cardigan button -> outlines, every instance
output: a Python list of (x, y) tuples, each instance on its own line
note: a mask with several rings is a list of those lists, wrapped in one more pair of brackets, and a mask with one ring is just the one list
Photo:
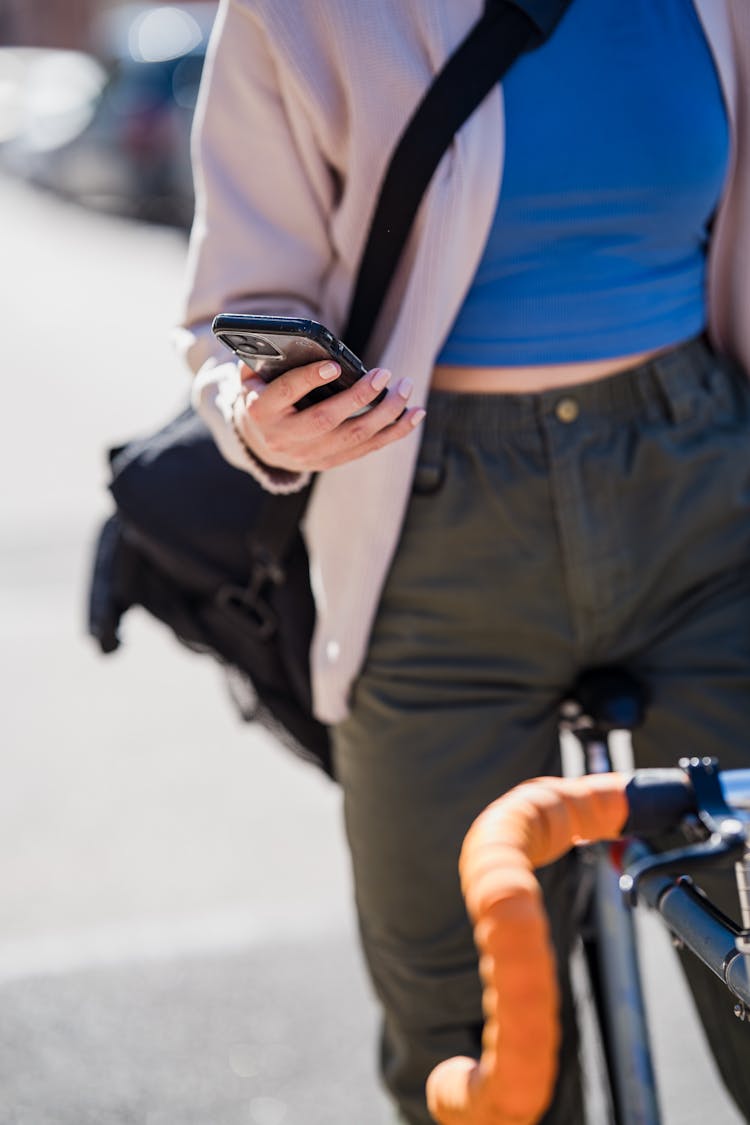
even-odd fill
[(326, 643), (325, 652), (328, 662), (332, 664), (338, 661), (340, 654), (340, 644), (335, 640), (330, 640)]

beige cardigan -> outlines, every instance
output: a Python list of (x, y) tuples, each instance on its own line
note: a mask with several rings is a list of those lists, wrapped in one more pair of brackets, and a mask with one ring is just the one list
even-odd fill
[[(188, 288), (179, 344), (197, 377), (195, 399), (228, 459), (247, 467), (225, 420), (226, 390), (236, 387), (236, 370), (208, 329), (214, 313), (229, 309), (311, 315), (340, 331), (377, 192), (393, 144), (429, 82), (481, 12), (480, 0), (222, 0), (196, 117), (195, 146), (197, 209), (190, 247)], [(319, 476), (305, 524), (318, 614), (312, 653), (312, 676), (316, 713), (333, 723), (345, 716), (349, 689), (362, 664), (379, 595), (398, 540), (419, 441), (418, 435)], [(498, 87), (463, 128), (439, 166), (422, 208), (367, 360), (415, 381), (414, 404), (426, 402), (432, 364), (461, 304), (482, 253), (500, 189), (504, 147), (503, 93)], [(713, 237), (708, 293), (710, 328), (717, 347), (738, 357), (750, 371), (750, 0), (695, 0), (716, 60), (732, 122), (733, 160)], [(297, 487), (302, 481), (277, 479), (276, 487)]]

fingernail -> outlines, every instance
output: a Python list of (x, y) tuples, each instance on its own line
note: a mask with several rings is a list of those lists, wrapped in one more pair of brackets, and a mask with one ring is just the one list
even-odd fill
[(325, 362), (319, 367), (318, 372), (321, 379), (325, 380), (330, 379), (339, 374), (339, 369), (338, 365), (332, 362)]
[(410, 425), (415, 428), (423, 421), (426, 416), (426, 411), (420, 408), (411, 416), (410, 421)]
[(407, 377), (401, 380), (398, 387), (398, 395), (404, 399), (408, 399), (413, 389), (413, 381)]
[(371, 386), (374, 390), (379, 391), (385, 388), (391, 377), (391, 372), (386, 369), (376, 369), (375, 373), (371, 376), (370, 380)]

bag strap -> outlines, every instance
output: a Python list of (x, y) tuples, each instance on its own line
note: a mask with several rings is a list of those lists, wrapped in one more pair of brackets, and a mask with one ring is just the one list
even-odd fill
[[(423, 196), (437, 166), (456, 132), (523, 52), (541, 44), (551, 34), (571, 0), (486, 0), (484, 13), (441, 70), (421, 100), (397, 143), (379, 194), (365, 249), (362, 256), (343, 339), (356, 354), (364, 354)], [(312, 485), (288, 496), (269, 496), (254, 530), (256, 560), (271, 579), (288, 551), (309, 500)]]

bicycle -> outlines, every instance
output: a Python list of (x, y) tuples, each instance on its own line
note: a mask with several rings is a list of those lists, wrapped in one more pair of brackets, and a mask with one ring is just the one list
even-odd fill
[[(522, 784), (491, 804), (476, 820), (464, 842), (460, 863), (462, 884), (479, 951), (486, 1019), (481, 1060), (453, 1059), (438, 1066), (428, 1080), (428, 1102), (434, 1118), (445, 1125), (535, 1125), (549, 1103), (554, 1085), (558, 1039), (556, 974), (540, 890), (532, 871), (564, 854), (571, 846), (585, 844), (582, 935), (609, 1080), (613, 1125), (659, 1125), (660, 1115), (640, 977), (632, 908), (643, 901), (659, 914), (674, 937), (723, 980), (740, 1019), (750, 1018), (750, 769), (721, 772), (715, 759), (683, 759), (678, 768), (613, 772), (610, 739), (613, 730), (633, 730), (642, 720), (646, 703), (644, 688), (623, 669), (607, 668), (585, 672), (561, 707), (561, 727), (576, 736), (585, 755), (586, 773), (580, 778), (540, 778)], [(735, 863), (741, 924), (723, 915), (693, 882), (692, 873), (716, 863)], [(654, 853), (644, 838), (681, 827), (687, 836), (685, 846)]]

